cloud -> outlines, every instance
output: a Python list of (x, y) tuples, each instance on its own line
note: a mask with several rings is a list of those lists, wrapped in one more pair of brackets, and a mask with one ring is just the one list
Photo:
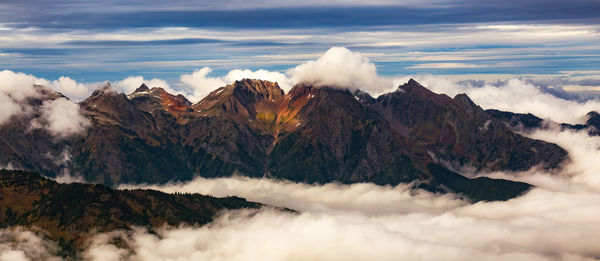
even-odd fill
[[(381, 187), (370, 183), (361, 183), (349, 185), (334, 184), (314, 185), (284, 181), (279, 181), (268, 179), (256, 179), (244, 177), (221, 178), (211, 179), (199, 177), (190, 182), (146, 187), (170, 193), (181, 192), (206, 194), (221, 197), (236, 195), (252, 201), (262, 202), (273, 206), (286, 207), (302, 211), (328, 211), (335, 212), (346, 211), (350, 212), (357, 211), (368, 214), (409, 213), (415, 211), (438, 212), (465, 204), (467, 203), (450, 194), (442, 195), (434, 194), (420, 190), (411, 190), (411, 186), (407, 184)], [(125, 185), (120, 188), (136, 188)]]
[[(129, 238), (135, 250), (129, 260), (159, 260), (168, 259), (191, 260), (415, 260), (579, 260), (593, 259), (599, 252), (595, 237), (600, 230), (592, 216), (588, 215), (571, 220), (572, 216), (564, 213), (564, 206), (580, 214), (584, 211), (599, 211), (594, 197), (584, 201), (576, 197), (565, 197), (554, 207), (544, 204), (534, 209), (528, 204), (546, 202), (557, 198), (541, 193), (536, 195), (529, 195), (521, 202), (473, 205), (440, 214), (417, 213), (376, 216), (370, 216), (359, 213), (328, 214), (316, 212), (305, 212), (300, 214), (286, 213), (272, 210), (232, 212), (227, 213), (210, 225), (199, 228), (162, 229), (155, 235), (138, 231)], [(564, 199), (574, 199), (578, 206), (569, 205)]]
[[(413, 77), (426, 87), (435, 92), (447, 94), (452, 97), (460, 93), (465, 93), (477, 104), (486, 109), (496, 109), (521, 113), (531, 113), (539, 117), (561, 123), (568, 123), (575, 124), (585, 122), (585, 115), (591, 111), (600, 111), (600, 100), (590, 100), (582, 102), (561, 98), (544, 91), (544, 89), (525, 80), (517, 78), (513, 78), (506, 81), (494, 84), (488, 81), (484, 81), (476, 85), (468, 81), (453, 81), (444, 76), (418, 75)], [(396, 86), (407, 81), (411, 77), (406, 77), (393, 80)]]
[(16, 115), (21, 115), (31, 113), (31, 107), (26, 103), (26, 99), (31, 98), (38, 98), (42, 96), (38, 89), (34, 87), (34, 85), (48, 83), (45, 80), (36, 78), (34, 76), (21, 73), (17, 73), (8, 70), (0, 71), (0, 109), (2, 109), (2, 113), (0, 113), (0, 125), (3, 124)]
[(49, 82), (46, 80), (37, 78), (31, 75), (26, 74), (12, 71), (8, 70), (0, 71), (0, 93), (8, 96), (15, 101), (18, 102), (24, 101), (26, 98), (33, 97), (39, 97), (40, 95), (38, 89), (34, 88), (34, 85), (43, 85)]
[(42, 260), (55, 261), (61, 260), (63, 259), (57, 256), (58, 251), (58, 247), (56, 243), (45, 239), (41, 236), (35, 233), (28, 231), (23, 228), (17, 227), (18, 228), (0, 229), (0, 261), (13, 261)]
[[(45, 79), (36, 77), (32, 75), (6, 70), (0, 71), (0, 109), (2, 112), (0, 115), (0, 125), (5, 123), (14, 116), (19, 115), (31, 115), (37, 108), (28, 102), (28, 99), (37, 99), (42, 98), (42, 88), (36, 87), (36, 85), (41, 85), (75, 98), (82, 99), (88, 95), (91, 90), (85, 85), (77, 82), (68, 77), (61, 77), (57, 80), (51, 82)], [(42, 117), (31, 122), (34, 127), (42, 127), (48, 130), (53, 134), (62, 137), (79, 132), (88, 125), (87, 120), (80, 115), (78, 105), (71, 101), (63, 98), (59, 98), (53, 101), (49, 100), (44, 102), (44, 105), (40, 109)]]
[(564, 167), (563, 174), (571, 178), (571, 181), (577, 184), (588, 186), (600, 192), (600, 164), (597, 163), (597, 159), (600, 158), (600, 136), (589, 136), (587, 130), (582, 130), (578, 131), (572, 130), (561, 130), (557, 125), (552, 128), (536, 130), (530, 133), (523, 134), (534, 139), (538, 139), (554, 143), (567, 150), (572, 162)]
[(52, 153), (48, 152), (43, 156), (45, 156), (50, 159), (52, 159), (57, 169), (59, 169), (58, 174), (54, 179), (56, 182), (68, 184), (73, 183), (84, 183), (85, 179), (80, 175), (74, 175), (76, 176), (71, 175), (71, 167), (72, 157), (69, 146), (65, 146), (61, 152), (57, 155), (52, 155)]
[(212, 91), (227, 84), (219, 77), (207, 77), (212, 71), (212, 69), (208, 67), (203, 67), (202, 69), (196, 70), (191, 74), (184, 74), (180, 76), (180, 81), (190, 87), (190, 96), (187, 98), (194, 103), (199, 101)]
[(69, 77), (62, 76), (57, 80), (55, 80), (50, 83), (48, 87), (49, 87), (58, 92), (59, 92), (73, 100), (80, 101), (86, 98), (90, 95), (93, 90), (85, 84), (79, 83)]
[(344, 47), (332, 47), (316, 60), (303, 63), (291, 69), (287, 72), (295, 84), (301, 83), (312, 84), (318, 87), (327, 86), (342, 88), (348, 88), (352, 90), (359, 89), (373, 94), (384, 92), (393, 88), (392, 82), (379, 76), (377, 72), (376, 66), (358, 52), (353, 52)]
[(23, 110), (22, 106), (15, 102), (8, 96), (4, 94), (0, 94), (0, 111), (2, 111), (2, 113), (0, 113), (0, 125), (7, 121), (14, 115), (16, 115), (22, 112)]
[(247, 69), (235, 69), (228, 72), (225, 76), (219, 77), (212, 77), (208, 76), (213, 70), (209, 67), (204, 67), (189, 74), (184, 74), (179, 77), (182, 84), (186, 85), (186, 89), (189, 94), (188, 99), (193, 102), (197, 102), (216, 89), (245, 78), (265, 80), (275, 82), (285, 91), (289, 91), (292, 86), (290, 79), (285, 75), (283, 73), (261, 69), (256, 71), (254, 71)]
[(79, 105), (71, 101), (64, 98), (57, 98), (59, 99), (45, 101), (40, 109), (41, 116), (32, 121), (32, 128), (42, 128), (47, 130), (54, 136), (60, 138), (65, 138), (74, 135), (79, 135), (85, 132), (86, 130), (91, 124), (88, 119), (81, 115)]

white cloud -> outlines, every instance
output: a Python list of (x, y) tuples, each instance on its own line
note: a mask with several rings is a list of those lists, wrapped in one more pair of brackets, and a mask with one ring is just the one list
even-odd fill
[(30, 97), (38, 97), (41, 95), (35, 87), (34, 89), (34, 85), (47, 85), (48, 81), (44, 79), (40, 79), (28, 74), (20, 73), (7, 70), (2, 70), (4, 71), (0, 71), (0, 93), (1, 93), (10, 97), (15, 101), (20, 102)]
[(59, 92), (73, 100), (80, 101), (88, 97), (91, 93), (93, 89), (83, 84), (77, 82), (69, 77), (62, 76), (57, 80), (52, 81), (48, 87), (49, 87), (58, 92)]
[(567, 150), (572, 161), (571, 163), (564, 167), (564, 175), (571, 177), (571, 181), (581, 185), (586, 185), (600, 192), (600, 165), (597, 161), (600, 157), (600, 137), (596, 136), (590, 137), (586, 130), (574, 131), (576, 130), (569, 130), (559, 131), (558, 125), (553, 128), (541, 130), (536, 130), (530, 133), (523, 134), (534, 139), (539, 139), (554, 143)]
[[(600, 101), (596, 100), (592, 100), (585, 102), (578, 102), (557, 97), (544, 91), (532, 84), (517, 78), (513, 78), (499, 85), (491, 85), (489, 80), (481, 87), (476, 87), (466, 83), (460, 84), (443, 76), (422, 75), (414, 76), (414, 78), (426, 87), (435, 92), (447, 94), (452, 97), (460, 93), (465, 93), (477, 104), (486, 109), (496, 109), (521, 113), (531, 113), (539, 117), (561, 123), (570, 123), (575, 124), (585, 122), (585, 115), (591, 111), (600, 111)], [(410, 77), (405, 77), (393, 80), (396, 86), (403, 83), (407, 82)]]
[(359, 89), (374, 94), (382, 93), (393, 88), (392, 81), (381, 77), (377, 73), (376, 66), (358, 52), (353, 52), (343, 47), (332, 47), (316, 60), (303, 63), (291, 69), (287, 72), (294, 84), (303, 83), (312, 84), (318, 87), (325, 86), (354, 89)]
[(65, 138), (73, 135), (82, 134), (91, 124), (88, 119), (81, 115), (79, 105), (71, 101), (64, 98), (57, 98), (59, 99), (45, 101), (40, 109), (41, 113), (40, 118), (34, 119), (32, 122), (32, 128), (43, 128), (49, 131), (54, 136), (60, 138)]
[[(190, 182), (147, 187), (171, 193), (181, 192), (206, 194), (221, 197), (232, 195), (243, 197), (251, 201), (262, 202), (273, 206), (286, 207), (302, 211), (322, 211), (335, 212), (346, 211), (350, 212), (355, 211), (373, 215), (377, 214), (408, 213), (415, 211), (434, 212), (440, 212), (444, 210), (466, 204), (467, 203), (450, 194), (440, 195), (429, 193), (425, 191), (413, 191), (408, 184), (381, 187), (370, 183), (361, 183), (349, 185), (332, 184), (314, 185), (267, 179), (256, 179), (244, 177), (221, 178), (211, 179), (199, 177)], [(131, 186), (122, 186), (122, 188), (134, 188)]]
[(132, 93), (134, 91), (144, 83), (150, 88), (156, 87), (160, 87), (164, 89), (168, 92), (172, 94), (177, 94), (178, 92), (173, 90), (166, 81), (161, 79), (155, 78), (148, 80), (144, 79), (144, 77), (140, 76), (132, 76), (124, 79), (120, 81), (115, 82), (112, 86), (116, 89), (127, 94)]
[(203, 67), (202, 69), (196, 70), (191, 74), (184, 74), (180, 76), (180, 81), (190, 87), (189, 95), (188, 99), (194, 103), (199, 101), (207, 95), (212, 91), (218, 88), (226, 85), (225, 81), (219, 77), (209, 77), (208, 74), (212, 72), (212, 69), (208, 67)]
[(58, 247), (56, 243), (44, 239), (40, 236), (34, 233), (18, 227), (19, 228), (4, 229), (0, 229), (0, 261), (15, 261), (40, 260), (57, 261), (62, 259), (56, 255), (58, 251)]
[(2, 113), (0, 113), (0, 125), (9, 120), (11, 117), (20, 113), (24, 110), (23, 109), (21, 105), (15, 102), (8, 96), (2, 93), (0, 93), (0, 111), (2, 111)]
[(29, 113), (31, 110), (30, 106), (26, 102), (26, 98), (37, 98), (41, 96), (38, 89), (33, 86), (36, 84), (43, 84), (48, 82), (44, 80), (36, 78), (34, 76), (21, 73), (17, 73), (8, 70), (0, 71), (0, 109), (3, 111), (0, 114), (0, 125), (5, 123), (12, 117), (16, 115)]
[[(51, 88), (55, 91), (65, 94), (66, 96), (78, 99), (83, 99), (90, 93), (90, 89), (83, 84), (79, 83), (68, 77), (61, 77), (57, 80), (51, 82), (45, 79), (36, 77), (32, 75), (6, 70), (0, 71), (0, 109), (2, 112), (0, 115), (0, 125), (9, 120), (13, 115), (26, 115), (31, 113), (35, 109), (31, 105), (27, 103), (27, 99), (32, 98), (42, 98), (41, 89), (34, 86), (39, 85)], [(67, 103), (75, 103), (60, 98), (57, 104), (50, 105), (47, 109), (58, 112), (57, 109), (62, 108), (66, 110), (65, 112), (71, 112), (65, 107)], [(51, 129), (63, 123), (53, 123), (49, 121)], [(63, 117), (54, 116), (46, 120), (62, 119)], [(72, 113), (64, 116), (67, 117), (76, 116)], [(81, 121), (81, 116), (73, 118)]]

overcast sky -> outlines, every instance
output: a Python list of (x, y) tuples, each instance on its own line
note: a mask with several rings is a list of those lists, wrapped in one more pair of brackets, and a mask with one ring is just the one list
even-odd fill
[(263, 69), (284, 71), (304, 61), (314, 59), (333, 46), (344, 46), (366, 56), (377, 65), (380, 74), (389, 76), (419, 74), (482, 75), (508, 74), (513, 75), (549, 75), (556, 78), (576, 76), (598, 78), (600, 61), (600, 0), (473, 1), (469, 0), (382, 1), (236, 1), (68, 1), (44, 1), (2, 0), (0, 4), (0, 68), (32, 74), (51, 79), (66, 75), (80, 82), (115, 81), (134, 75), (174, 81), (184, 74), (209, 65), (215, 74), (223, 74), (233, 69)]

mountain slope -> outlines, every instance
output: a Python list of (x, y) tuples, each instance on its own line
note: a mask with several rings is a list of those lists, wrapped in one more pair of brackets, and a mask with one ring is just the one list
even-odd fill
[(438, 158), (459, 165), (471, 165), (478, 169), (491, 170), (525, 170), (537, 165), (547, 168), (555, 168), (566, 158), (567, 154), (563, 149), (556, 145), (527, 138), (513, 132), (470, 100), (467, 95), (459, 94), (453, 99), (443, 94), (436, 94), (428, 90), (414, 80), (410, 80), (407, 84), (400, 86), (396, 92), (382, 95), (374, 102), (369, 105), (378, 110), (396, 131), (413, 142), (419, 143)]
[(202, 225), (208, 223), (219, 211), (227, 209), (258, 208), (260, 204), (247, 201), (238, 197), (218, 198), (196, 194), (168, 194), (151, 190), (116, 190), (100, 185), (76, 184), (60, 184), (31, 172), (0, 170), (0, 221), (1, 227), (20, 226), (40, 228), (51, 239), (58, 242), (68, 256), (73, 254), (75, 249), (82, 247), (86, 240), (96, 233), (107, 232), (119, 229), (130, 229), (134, 226), (152, 229), (157, 228), (165, 224), (176, 226), (181, 224), (194, 225)]

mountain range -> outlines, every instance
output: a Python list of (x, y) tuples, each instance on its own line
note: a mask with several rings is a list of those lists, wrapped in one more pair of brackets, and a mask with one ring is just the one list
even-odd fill
[[(83, 135), (74, 135), (58, 139), (42, 129), (30, 129), (28, 124), (36, 114), (15, 117), (0, 127), (0, 165), (9, 165), (14, 168), (37, 172), (49, 177), (56, 177), (65, 172), (89, 182), (113, 186), (126, 183), (163, 183), (175, 180), (189, 180), (196, 176), (219, 177), (238, 175), (260, 178), (264, 177), (310, 183), (347, 183), (370, 182), (380, 185), (406, 183), (435, 192), (455, 192), (474, 200), (505, 200), (519, 195), (532, 187), (525, 183), (480, 177), (473, 179), (458, 174), (455, 170), (467, 166), (479, 171), (509, 170), (519, 171), (531, 168), (558, 169), (568, 158), (567, 152), (557, 145), (525, 137), (515, 131), (516, 121), (527, 123), (537, 121), (517, 114), (482, 109), (463, 93), (452, 97), (434, 93), (412, 79), (392, 92), (375, 98), (364, 92), (331, 86), (295, 85), (287, 94), (274, 82), (244, 79), (217, 89), (194, 105), (182, 95), (173, 95), (159, 87), (149, 87), (144, 84), (128, 95), (116, 92), (108, 85), (93, 92), (91, 96), (79, 103), (81, 114), (92, 123)], [(65, 97), (38, 85), (46, 94), (27, 102), (40, 106), (44, 101)], [(587, 127), (597, 122), (593, 112)]]

